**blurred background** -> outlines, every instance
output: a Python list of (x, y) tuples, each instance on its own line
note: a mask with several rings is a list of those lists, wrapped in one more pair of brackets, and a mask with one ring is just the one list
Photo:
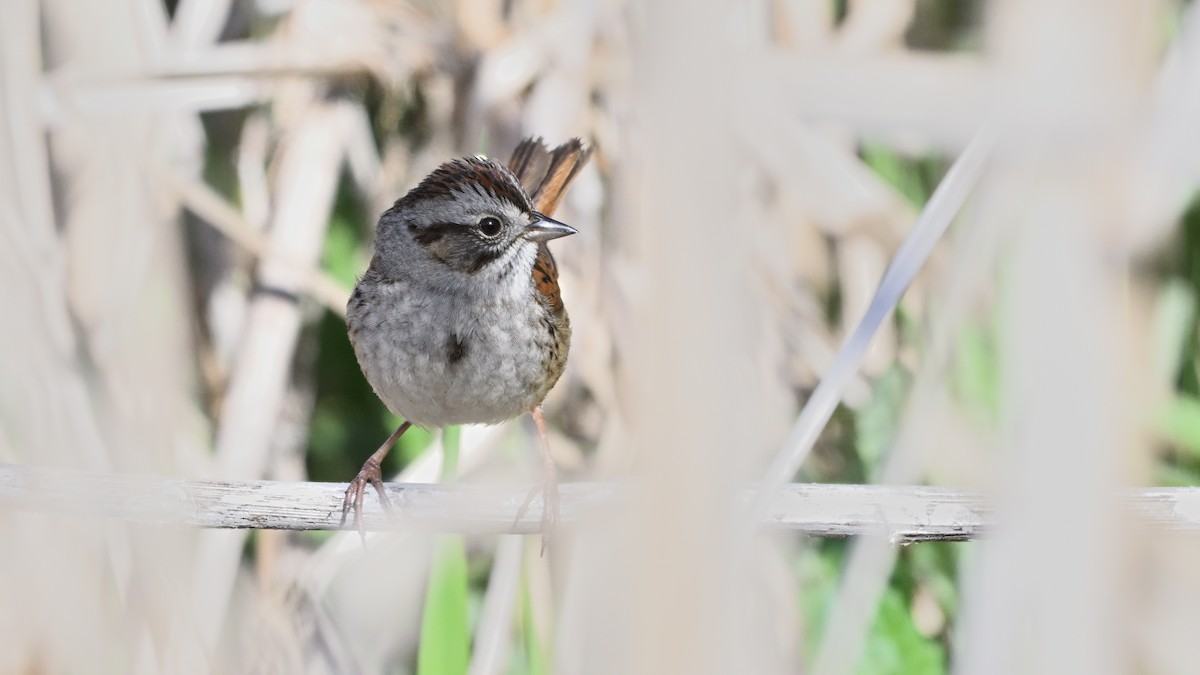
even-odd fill
[[(545, 404), (561, 480), (625, 480), (641, 487), (632, 503), (560, 533), (543, 556), (536, 535), (372, 534), (365, 550), (354, 533), (197, 530), (28, 513), (0, 497), (0, 673), (710, 673), (1195, 672), (1200, 659), (1200, 540), (1152, 531), (1106, 498), (1118, 487), (1200, 483), (1200, 212), (1193, 197), (1200, 174), (1200, 21), (1192, 2), (905, 0), (756, 0), (742, 3), (626, 2), (619, 0), (110, 0), (0, 0), (0, 462), (105, 474), (346, 482), (397, 424), (362, 377), (344, 331), (345, 299), (369, 260), (376, 216), (442, 161), (472, 153), (506, 158), (522, 137), (582, 138), (596, 150), (557, 216), (581, 233), (553, 244), (574, 333), (568, 370)], [(1000, 526), (988, 542), (911, 544), (739, 532), (732, 491), (761, 476), (947, 169), (985, 123), (999, 131), (988, 174), (876, 338), (796, 480), (968, 487), (994, 498)], [(452, 432), (457, 465), (442, 465), (443, 434), (410, 430), (383, 468), (394, 481), (531, 484), (541, 477), (531, 420)]]

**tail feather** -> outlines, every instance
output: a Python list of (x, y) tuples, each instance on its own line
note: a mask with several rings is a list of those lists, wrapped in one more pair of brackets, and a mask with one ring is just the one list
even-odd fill
[(551, 216), (560, 204), (570, 184), (590, 158), (592, 149), (584, 147), (580, 139), (575, 138), (551, 150), (547, 148), (542, 139), (538, 137), (523, 140), (514, 151), (508, 165), (529, 195), (536, 211)]
[(541, 137), (533, 137), (525, 139), (516, 147), (508, 163), (508, 167), (518, 179), (527, 194), (532, 195), (544, 178), (549, 167), (550, 154), (547, 150)]

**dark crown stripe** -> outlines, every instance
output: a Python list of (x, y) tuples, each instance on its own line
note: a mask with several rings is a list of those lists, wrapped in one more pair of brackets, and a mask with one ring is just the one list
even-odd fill
[(394, 208), (400, 208), (409, 203), (431, 198), (450, 199), (457, 192), (463, 192), (473, 188), (479, 194), (507, 201), (527, 212), (532, 212), (531, 201), (515, 177), (507, 168), (492, 160), (476, 157), (451, 160), (440, 166), (397, 202)]

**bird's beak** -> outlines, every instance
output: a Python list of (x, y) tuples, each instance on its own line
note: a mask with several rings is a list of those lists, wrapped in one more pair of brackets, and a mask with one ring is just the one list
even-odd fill
[(538, 212), (534, 211), (532, 214), (534, 218), (526, 227), (524, 231), (524, 237), (531, 241), (544, 242), (577, 233), (576, 229), (564, 223), (558, 221)]

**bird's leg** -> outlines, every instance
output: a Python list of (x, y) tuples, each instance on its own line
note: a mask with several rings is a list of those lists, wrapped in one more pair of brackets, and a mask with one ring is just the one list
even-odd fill
[(362, 509), (364, 496), (368, 483), (374, 487), (386, 512), (392, 514), (391, 504), (383, 485), (381, 470), (381, 463), (393, 446), (412, 424), (405, 420), (389, 437), (380, 448), (373, 453), (364, 463), (360, 471), (347, 487), (342, 507), (342, 517), (339, 527), (344, 527), (349, 512), (353, 508), (355, 527), (359, 532), (365, 546), (366, 542), (365, 531), (362, 520)]
[(548, 437), (541, 407), (539, 404), (530, 411), (539, 433), (543, 466), (543, 477), (540, 485), (536, 484), (531, 488), (519, 510), (513, 524), (521, 520), (539, 491), (543, 492), (542, 527), (542, 538), (541, 553), (544, 554), (553, 530), (557, 527), (559, 520), (559, 501), (556, 466), (550, 453)]

